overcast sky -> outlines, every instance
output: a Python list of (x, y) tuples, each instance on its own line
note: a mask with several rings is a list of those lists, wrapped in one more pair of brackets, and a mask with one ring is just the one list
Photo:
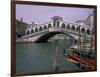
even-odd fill
[(67, 7), (57, 7), (59, 6), (56, 7), (52, 6), (48, 6), (34, 5), (29, 5), (21, 4), (17, 4), (16, 7), (16, 19), (19, 19), (20, 21), (20, 18), (23, 18), (23, 21), (29, 24), (31, 24), (34, 20), (35, 23), (40, 24), (50, 21), (53, 16), (58, 16), (62, 17), (64, 21), (74, 22), (80, 20), (85, 20), (93, 11), (93, 9), (87, 8), (81, 8)]

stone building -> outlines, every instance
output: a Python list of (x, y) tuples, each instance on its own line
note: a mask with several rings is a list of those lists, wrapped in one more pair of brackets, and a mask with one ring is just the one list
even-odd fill
[(26, 34), (25, 33), (27, 28), (27, 23), (23, 22), (23, 21), (22, 17), (21, 20), (16, 19), (16, 36), (17, 38), (22, 36)]

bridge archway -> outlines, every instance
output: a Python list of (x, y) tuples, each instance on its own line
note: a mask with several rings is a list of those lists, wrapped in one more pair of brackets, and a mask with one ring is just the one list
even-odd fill
[(83, 27), (81, 30), (82, 33), (85, 33), (85, 29)]
[(38, 32), (38, 28), (35, 28), (35, 32)]
[(48, 26), (44, 25), (43, 29), (47, 29), (47, 27)]
[(36, 43), (47, 42), (49, 38), (53, 37), (55, 35), (60, 34), (64, 34), (69, 36), (73, 38), (74, 40), (75, 38), (74, 37), (66, 33), (62, 32), (49, 32), (41, 36), (35, 41)]
[(76, 29), (76, 30), (78, 33), (80, 29), (79, 25)]
[(34, 33), (34, 30), (32, 28), (31, 33)]
[(66, 28), (70, 30), (70, 23), (69, 25), (68, 23)]
[(42, 31), (42, 27), (40, 25), (39, 30), (40, 31)]
[(75, 31), (75, 26), (73, 25), (71, 29), (73, 31)]
[(61, 27), (64, 28), (65, 28), (65, 24), (63, 22)]
[(48, 24), (48, 28), (52, 27), (52, 25), (50, 24)]
[(90, 29), (87, 29), (86, 33), (89, 35), (90, 33)]
[(30, 34), (30, 31), (27, 31), (27, 35)]

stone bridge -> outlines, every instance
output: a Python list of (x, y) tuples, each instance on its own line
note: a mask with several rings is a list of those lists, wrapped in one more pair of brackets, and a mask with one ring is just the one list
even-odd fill
[(64, 34), (69, 36), (76, 40), (79, 38), (79, 34), (81, 37), (85, 37), (90, 38), (91, 36), (92, 31), (92, 27), (87, 25), (81, 25), (77, 23), (66, 22), (64, 21), (63, 20), (61, 17), (56, 16), (52, 18), (50, 22), (45, 23), (38, 26), (32, 27), (33, 28), (28, 28), (26, 31), (26, 35), (21, 37), (16, 40), (18, 42), (44, 42), (48, 41), (49, 38), (57, 34)]

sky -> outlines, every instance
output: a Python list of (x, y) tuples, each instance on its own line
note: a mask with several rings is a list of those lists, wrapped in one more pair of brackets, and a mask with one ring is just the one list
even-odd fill
[(19, 19), (23, 18), (23, 21), (29, 24), (31, 24), (33, 22), (37, 24), (42, 24), (50, 21), (53, 16), (58, 16), (62, 17), (63, 20), (67, 22), (75, 22), (79, 20), (86, 20), (89, 15), (92, 14), (93, 10), (94, 9), (86, 8), (82, 8), (68, 7), (61, 7), (55, 6), (57, 7), (52, 6), (48, 6), (36, 5), (32, 5), (20, 4), (16, 4), (16, 19), (21, 20)]

